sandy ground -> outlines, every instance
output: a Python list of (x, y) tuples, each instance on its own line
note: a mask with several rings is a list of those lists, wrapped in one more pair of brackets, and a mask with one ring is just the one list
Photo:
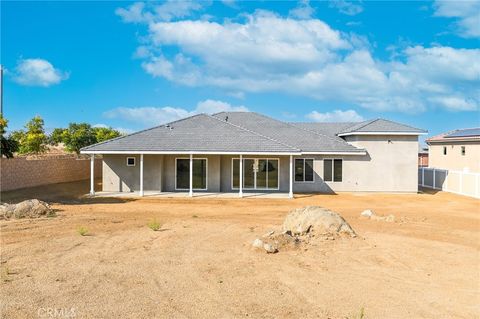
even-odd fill
[[(58, 218), (1, 221), (1, 317), (7, 318), (239, 318), (480, 318), (480, 201), (448, 193), (407, 194), (350, 194), (303, 196), (295, 199), (135, 199), (80, 199), (80, 194), (88, 188), (87, 183), (71, 183), (2, 194), (2, 200), (15, 202), (28, 197), (35, 197), (56, 203), (52, 206), (58, 210)], [(272, 256), (252, 249), (250, 242), (270, 230), (278, 227), (289, 210), (306, 205), (320, 205), (339, 212), (361, 236), (357, 238), (317, 242), (306, 249), (282, 251)], [(394, 214), (397, 222), (391, 223), (361, 219), (359, 215), (363, 209), (371, 209), (380, 214)], [(154, 232), (145, 225), (154, 218), (162, 223), (161, 231)], [(88, 228), (89, 236), (79, 236), (78, 229), (82, 226)]]

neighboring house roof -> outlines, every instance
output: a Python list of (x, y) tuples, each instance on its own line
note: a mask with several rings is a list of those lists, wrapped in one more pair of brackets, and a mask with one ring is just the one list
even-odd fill
[(421, 154), (427, 154), (429, 153), (428, 146), (419, 144), (418, 147), (418, 153)]
[(82, 153), (159, 153), (233, 153), (237, 154), (246, 153), (256, 153), (260, 154), (271, 153), (303, 154), (307, 153), (326, 154), (366, 154), (365, 150), (353, 146), (337, 135), (342, 132), (353, 132), (364, 130), (371, 133), (373, 129), (380, 129), (382, 133), (389, 130), (397, 132), (401, 129), (405, 132), (414, 132), (418, 133), (424, 131), (401, 124), (385, 120), (377, 120), (355, 123), (287, 123), (253, 112), (223, 112), (212, 115), (200, 114), (176, 121), (86, 147), (81, 149)]
[(304, 152), (352, 152), (363, 153), (366, 151), (348, 144), (345, 140), (333, 135), (326, 135), (303, 129), (288, 123), (284, 122), (253, 112), (222, 112), (212, 115), (218, 118), (238, 126), (271, 137), (276, 140), (289, 145), (293, 145)]
[(480, 141), (480, 128), (469, 128), (467, 129), (459, 129), (443, 133), (432, 137), (426, 140), (427, 144), (434, 143), (449, 143), (453, 142), (476, 141)]
[(471, 137), (473, 136), (480, 137), (480, 128), (472, 128), (468, 129), (462, 129), (454, 131), (454, 132), (444, 136), (446, 138), (450, 138), (467, 137)]

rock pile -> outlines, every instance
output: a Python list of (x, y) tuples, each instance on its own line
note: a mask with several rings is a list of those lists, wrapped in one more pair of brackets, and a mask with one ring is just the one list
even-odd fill
[(48, 217), (55, 216), (55, 214), (48, 203), (41, 201), (37, 199), (32, 199), (23, 201), (17, 204), (8, 204), (6, 203), (0, 204), (0, 219), (18, 218), (31, 218)]
[(312, 238), (317, 237), (334, 240), (336, 236), (345, 235), (352, 237), (357, 237), (355, 232), (342, 216), (334, 212), (324, 208), (316, 206), (310, 206), (303, 208), (295, 209), (288, 214), (284, 221), (281, 232), (277, 234), (273, 231), (266, 234), (260, 239), (258, 238), (253, 241), (252, 246), (264, 250), (268, 253), (275, 253), (284, 248), (295, 248), (304, 243), (308, 243)]
[(382, 221), (389, 222), (394, 222), (395, 220), (395, 216), (390, 214), (391, 215), (383, 216), (377, 215), (371, 210), (364, 210), (361, 214), (362, 217), (365, 217), (372, 220)]

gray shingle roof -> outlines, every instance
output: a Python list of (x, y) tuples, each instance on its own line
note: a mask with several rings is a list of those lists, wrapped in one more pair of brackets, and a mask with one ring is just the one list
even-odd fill
[(389, 132), (412, 133), (425, 133), (426, 131), (403, 124), (383, 119), (374, 119), (361, 122), (349, 122), (327, 123), (291, 123), (293, 125), (313, 131), (328, 135), (334, 135), (358, 132), (372, 132), (370, 133), (379, 132)]
[(191, 117), (131, 134), (83, 148), (82, 151), (159, 151), (189, 152), (191, 151), (220, 152), (299, 152), (300, 150), (294, 147), (290, 146), (253, 132), (243, 129), (211, 116), (203, 114), (199, 114)]
[(358, 123), (347, 128), (338, 133), (339, 134), (358, 132), (390, 132), (413, 133), (426, 133), (426, 131), (410, 126), (388, 120), (382, 119), (374, 119)]
[(357, 148), (349, 144), (336, 134), (355, 132), (410, 132), (420, 133), (424, 131), (409, 126), (386, 120), (379, 119), (357, 123), (287, 123), (253, 112), (222, 112), (214, 115), (199, 114), (173, 122), (82, 148), (82, 152), (189, 152), (219, 152), (274, 153), (329, 152), (343, 152), (362, 153), (366, 150)]
[(258, 133), (268, 136), (282, 143), (295, 146), (305, 152), (357, 152), (362, 153), (365, 151), (355, 147), (347, 143), (343, 139), (333, 135), (326, 135), (316, 132), (304, 129), (285, 122), (279, 121), (269, 117), (253, 112), (222, 112), (213, 115), (222, 120), (228, 116), (228, 122)]
[(353, 122), (340, 122), (336, 123), (328, 122), (324, 122), (320, 123), (316, 122), (291, 122), (290, 124), (295, 126), (301, 128), (312, 131), (322, 134), (332, 136), (336, 136), (340, 132), (341, 132), (347, 128), (358, 123)]

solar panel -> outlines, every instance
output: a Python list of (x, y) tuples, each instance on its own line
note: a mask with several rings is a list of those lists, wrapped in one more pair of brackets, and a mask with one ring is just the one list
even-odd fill
[(446, 135), (445, 138), (462, 137), (476, 136), (480, 136), (480, 128), (474, 128), (470, 129), (464, 129), (456, 131), (453, 133)]

